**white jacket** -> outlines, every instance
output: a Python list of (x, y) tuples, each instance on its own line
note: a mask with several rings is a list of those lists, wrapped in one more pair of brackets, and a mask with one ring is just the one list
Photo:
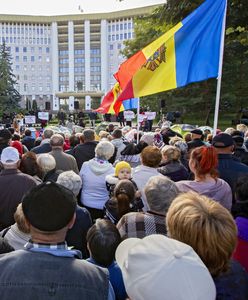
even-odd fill
[(91, 159), (90, 161), (84, 162), (82, 166), (80, 171), (80, 175), (82, 180), (82, 188), (80, 200), (82, 204), (92, 208), (103, 209), (104, 204), (108, 200), (109, 194), (106, 187), (106, 183), (105, 178), (106, 176), (114, 173), (114, 168), (109, 162), (105, 161), (101, 161), (101, 162), (96, 159)]

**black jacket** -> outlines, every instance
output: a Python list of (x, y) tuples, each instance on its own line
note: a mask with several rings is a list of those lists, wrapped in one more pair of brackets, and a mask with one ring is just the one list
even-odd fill
[(77, 162), (78, 167), (79, 171), (80, 171), (82, 164), (87, 161), (95, 157), (95, 148), (97, 144), (96, 140), (91, 142), (85, 142), (87, 143), (77, 145), (74, 149), (73, 154)]

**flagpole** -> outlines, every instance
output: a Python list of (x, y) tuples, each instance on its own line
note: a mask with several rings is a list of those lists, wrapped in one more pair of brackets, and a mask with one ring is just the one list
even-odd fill
[(139, 142), (139, 121), (140, 107), (140, 98), (137, 98), (137, 145)]
[(216, 134), (218, 123), (219, 106), (220, 102), (221, 83), (222, 77), (223, 60), (224, 52), (225, 31), (226, 26), (226, 22), (227, 4), (227, 0), (226, 0), (226, 4), (225, 11), (223, 18), (222, 29), (221, 43), (220, 47), (219, 66), (218, 73), (217, 86), (216, 97), (215, 106), (214, 121), (213, 132), (213, 136), (217, 135)]

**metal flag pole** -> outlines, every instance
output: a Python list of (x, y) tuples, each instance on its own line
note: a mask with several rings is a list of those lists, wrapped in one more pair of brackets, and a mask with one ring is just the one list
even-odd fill
[(140, 98), (137, 98), (137, 145), (139, 142), (139, 121), (140, 107)]
[(223, 62), (224, 50), (225, 33), (226, 23), (227, 4), (227, 0), (226, 1), (225, 11), (224, 13), (222, 27), (222, 32), (220, 49), (219, 64), (218, 76), (217, 83), (216, 99), (215, 106), (214, 121), (213, 132), (213, 136), (217, 135), (216, 134), (218, 123), (219, 108), (220, 100), (221, 85), (222, 75)]

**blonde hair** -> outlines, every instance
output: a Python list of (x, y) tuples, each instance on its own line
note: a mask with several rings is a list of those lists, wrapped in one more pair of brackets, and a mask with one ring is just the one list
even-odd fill
[(237, 124), (236, 129), (244, 133), (246, 133), (246, 132), (248, 129), (248, 127), (244, 124)]
[(161, 151), (163, 158), (165, 155), (167, 159), (165, 160), (170, 161), (177, 161), (179, 160), (181, 156), (181, 152), (180, 151), (177, 147), (173, 146), (172, 146), (167, 145), (163, 147)]
[(26, 219), (24, 215), (22, 207), (22, 203), (20, 203), (17, 207), (16, 212), (14, 214), (14, 219), (17, 225), (18, 229), (22, 232), (27, 234), (30, 233), (30, 227), (29, 227)]
[(229, 262), (236, 245), (237, 239), (237, 230), (236, 225), (229, 211), (218, 203), (205, 196), (192, 192), (187, 192), (189, 193), (180, 194), (172, 203), (168, 211), (166, 218), (168, 233), (170, 237), (176, 239), (189, 245), (195, 250), (207, 267), (212, 276), (217, 276), (228, 270)]

